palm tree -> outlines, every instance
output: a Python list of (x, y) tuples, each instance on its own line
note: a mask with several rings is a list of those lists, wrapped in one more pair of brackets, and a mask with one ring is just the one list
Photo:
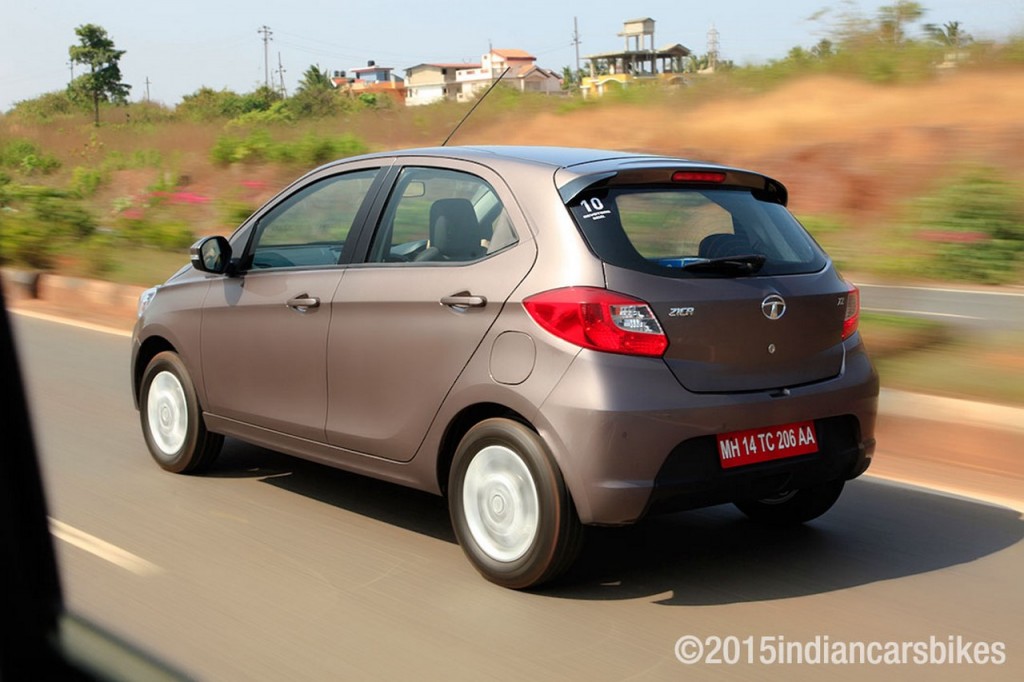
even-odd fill
[(879, 8), (878, 12), (880, 33), (883, 40), (894, 45), (900, 45), (905, 40), (905, 26), (918, 20), (924, 15), (925, 11), (921, 4), (912, 0), (898, 0), (895, 4)]
[(959, 49), (973, 41), (973, 37), (964, 31), (959, 21), (951, 21), (946, 23), (942, 27), (932, 24), (925, 24), (924, 29), (930, 39), (939, 44), (950, 48)]

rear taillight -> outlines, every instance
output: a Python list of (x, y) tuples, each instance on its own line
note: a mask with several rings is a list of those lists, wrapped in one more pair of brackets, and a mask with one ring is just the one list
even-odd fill
[(859, 289), (854, 285), (848, 283), (849, 289), (846, 298), (846, 304), (843, 324), (842, 335), (843, 340), (847, 339), (857, 331), (859, 323), (860, 305)]
[(658, 357), (664, 353), (668, 345), (668, 340), (650, 306), (645, 302), (603, 289), (587, 287), (569, 287), (545, 292), (526, 298), (523, 305), (532, 318), (542, 327), (559, 338), (584, 348), (615, 353)]

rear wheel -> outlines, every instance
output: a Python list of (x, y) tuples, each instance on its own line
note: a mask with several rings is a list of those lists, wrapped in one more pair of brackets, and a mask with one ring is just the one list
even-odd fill
[(820, 516), (829, 510), (838, 499), (843, 489), (845, 481), (841, 479), (811, 487), (788, 491), (766, 498), (736, 502), (735, 506), (752, 520), (775, 525), (794, 525), (804, 523)]
[(206, 428), (193, 383), (186, 367), (176, 353), (165, 351), (154, 356), (142, 376), (140, 413), (143, 433), (151, 455), (163, 469), (177, 473), (198, 473), (212, 464), (222, 448), (223, 436), (209, 432)]
[(459, 542), (471, 563), (487, 579), (506, 588), (521, 589), (538, 585), (555, 577), (569, 567), (578, 553), (581, 543), (582, 529), (560, 471), (538, 434), (522, 424), (506, 419), (488, 419), (472, 427), (462, 439), (455, 454), (449, 480), (449, 505), (453, 527)]

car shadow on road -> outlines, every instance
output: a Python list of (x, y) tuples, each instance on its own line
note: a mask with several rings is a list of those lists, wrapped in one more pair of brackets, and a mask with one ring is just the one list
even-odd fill
[[(822, 518), (795, 528), (774, 528), (752, 523), (730, 505), (657, 517), (626, 528), (588, 528), (585, 547), (572, 569), (556, 583), (537, 590), (537, 594), (563, 599), (616, 600), (658, 596), (658, 604), (685, 606), (726, 604), (782, 599), (827, 592), (930, 572), (981, 559), (1024, 540), (1024, 521), (1018, 511), (865, 478), (849, 483), (837, 505)], [(342, 509), (454, 544), (446, 503), (442, 498), (229, 440), (211, 476), (232, 477), (259, 477), (266, 483)]]
[(551, 596), (573, 599), (629, 599), (670, 593), (656, 602), (665, 605), (714, 605), (781, 599), (822, 593), (939, 570), (981, 559), (1024, 540), (1024, 519), (1014, 510), (887, 483), (871, 478), (850, 482), (836, 506), (821, 518), (796, 528), (774, 528), (752, 523), (730, 505), (651, 519), (632, 528), (593, 529), (579, 560), (559, 584), (545, 592)]
[(450, 522), (445, 498), (296, 458), (227, 438), (223, 451), (208, 476), (228, 478), (260, 478), (265, 483), (358, 514), (454, 544), (456, 540)]

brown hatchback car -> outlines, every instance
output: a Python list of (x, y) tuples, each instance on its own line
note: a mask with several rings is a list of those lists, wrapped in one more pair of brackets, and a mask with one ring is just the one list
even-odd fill
[(755, 521), (801, 524), (831, 508), (846, 482), (867, 470), (873, 452), (878, 379), (858, 333), (859, 294), (786, 209), (787, 191), (781, 183), (754, 172), (674, 158), (585, 149), (530, 147), (464, 147), (410, 150), (361, 156), (326, 165), (299, 179), (244, 222), (230, 238), (206, 237), (192, 247), (191, 264), (142, 297), (132, 343), (132, 385), (149, 451), (164, 470), (195, 473), (211, 465), (225, 435), (326, 464), (447, 496), (455, 533), (470, 561), (489, 581), (520, 589), (552, 579), (570, 565), (579, 549), (584, 525), (629, 525), (650, 514), (733, 502)]

